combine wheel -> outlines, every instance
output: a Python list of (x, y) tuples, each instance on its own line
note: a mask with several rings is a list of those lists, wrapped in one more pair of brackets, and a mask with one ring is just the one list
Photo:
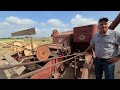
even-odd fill
[(50, 49), (46, 46), (39, 46), (37, 49), (36, 53), (36, 57), (41, 61), (43, 61), (47, 59), (48, 59), (48, 58), (50, 54)]

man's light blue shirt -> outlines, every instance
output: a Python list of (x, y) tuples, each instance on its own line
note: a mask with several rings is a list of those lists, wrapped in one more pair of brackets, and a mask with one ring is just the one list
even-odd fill
[(106, 34), (102, 35), (100, 35), (98, 31), (92, 38), (90, 42), (90, 46), (91, 45), (95, 47), (95, 53), (96, 57), (101, 58), (105, 58), (106, 59), (111, 58), (118, 55), (118, 51), (120, 43), (120, 33), (116, 31), (112, 30), (108, 30)]

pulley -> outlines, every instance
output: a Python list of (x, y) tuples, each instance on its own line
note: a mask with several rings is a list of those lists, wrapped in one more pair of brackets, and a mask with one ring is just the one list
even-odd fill
[(48, 59), (48, 58), (50, 54), (50, 49), (46, 46), (39, 46), (37, 49), (36, 53), (36, 57), (41, 61), (43, 61), (47, 59)]

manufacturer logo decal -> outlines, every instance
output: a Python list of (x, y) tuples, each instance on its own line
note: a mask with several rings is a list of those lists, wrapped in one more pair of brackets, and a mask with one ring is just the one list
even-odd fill
[(85, 40), (85, 35), (80, 35), (79, 39), (81, 40)]

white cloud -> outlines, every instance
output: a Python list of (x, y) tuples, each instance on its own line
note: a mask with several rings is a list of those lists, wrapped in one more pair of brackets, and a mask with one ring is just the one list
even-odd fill
[[(90, 24), (97, 24), (97, 21), (93, 20), (95, 19), (90, 18), (86, 18), (80, 15), (77, 15), (74, 17), (69, 21), (67, 22), (69, 23), (64, 23), (64, 22), (58, 19), (50, 19), (45, 22), (39, 22), (29, 19), (16, 17), (14, 16), (7, 17), (2, 21), (0, 21), (0, 37), (10, 37), (11, 35), (11, 33), (22, 30), (34, 27), (36, 31), (36, 35), (33, 36), (36, 37), (47, 37), (51, 36), (53, 29), (57, 29), (59, 33), (60, 32), (63, 32), (72, 30), (74, 27), (78, 26), (82, 26)], [(119, 25), (114, 29), (120, 32), (120, 25)]]
[(70, 20), (72, 21), (70, 21), (73, 27), (80, 26), (82, 26), (92, 24), (97, 24), (97, 21), (93, 20), (95, 19), (89, 18), (84, 18), (84, 17), (80, 15), (76, 15), (75, 17)]
[(10, 29), (11, 25), (7, 22), (0, 22), (0, 27), (1, 31), (3, 29), (8, 29), (8, 26)]
[(20, 18), (15, 16), (10, 16), (5, 18), (3, 22), (0, 22), (0, 30), (2, 30), (1, 32), (5, 34), (0, 35), (0, 37), (3, 37), (3, 35), (9, 37), (10, 37), (10, 34), (16, 31), (18, 31), (30, 28), (35, 27), (36, 32), (36, 36), (34, 37), (43, 37), (50, 36), (52, 33), (53, 29), (57, 29), (60, 32), (68, 31), (72, 30), (74, 26), (78, 25), (85, 24), (89, 21), (88, 20), (93, 22), (95, 20), (85, 18), (81, 17), (83, 16), (77, 15), (72, 19), (71, 20), (72, 25), (69, 23), (71, 22), (65, 23), (58, 19), (50, 19), (46, 21), (48, 22), (37, 22), (33, 20), (24, 18)]
[(35, 28), (36, 32), (35, 38), (36, 37), (50, 37), (52, 33), (52, 31), (53, 29), (44, 28), (38, 29), (40, 28)]
[(38, 23), (34, 21), (29, 19), (24, 19), (26, 18), (23, 19), (18, 17), (12, 16), (8, 17), (7, 18), (6, 16), (5, 21), (8, 22), (12, 24), (23, 25), (34, 25), (38, 24)]
[(49, 19), (47, 23), (48, 27), (49, 25), (53, 27), (61, 27), (62, 25), (62, 21), (61, 21), (57, 19), (51, 19), (50, 20)]
[(70, 28), (35, 28), (36, 32), (35, 38), (36, 37), (50, 37), (54, 29), (57, 29), (59, 33), (61, 32), (73, 30)]
[(13, 16), (8, 16), (10, 17), (6, 17), (3, 21), (0, 22), (0, 37), (9, 37), (12, 35), (10, 34), (16, 31), (18, 31), (30, 28), (39, 26), (39, 23), (33, 20), (24, 18), (21, 18)]

